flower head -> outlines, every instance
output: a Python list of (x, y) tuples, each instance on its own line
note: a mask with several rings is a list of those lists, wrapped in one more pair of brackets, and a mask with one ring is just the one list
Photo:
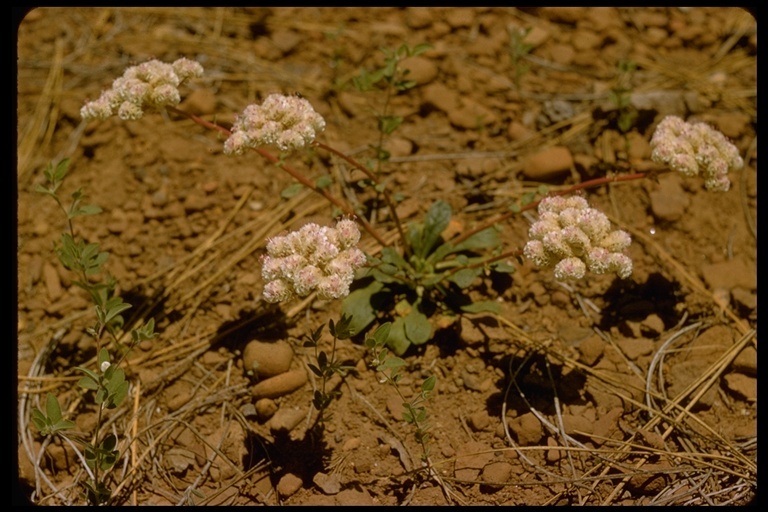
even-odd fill
[(290, 95), (270, 94), (261, 105), (248, 105), (233, 125), (231, 135), (225, 142), (223, 151), (227, 154), (241, 154), (245, 149), (268, 145), (276, 145), (282, 150), (294, 150), (299, 149), (312, 142), (325, 127), (325, 121), (305, 98)]
[(354, 272), (366, 263), (366, 256), (356, 245), (360, 238), (360, 232), (355, 222), (350, 219), (341, 219), (334, 228), (308, 223), (298, 230), (270, 239), (267, 244), (267, 252), (262, 261), (262, 276), (266, 282), (263, 294), (267, 302), (281, 302), (297, 296), (304, 297), (316, 289), (320, 298), (333, 299), (344, 297), (349, 294), (349, 287), (354, 279)]
[(587, 270), (599, 274), (615, 272), (622, 278), (630, 277), (632, 270), (632, 261), (622, 253), (630, 244), (632, 238), (623, 230), (612, 230), (609, 219), (600, 211), (589, 207), (587, 201), (579, 196), (564, 197), (552, 195), (541, 200), (538, 207), (540, 219), (532, 225), (529, 231), (530, 240), (524, 247), (524, 256), (541, 268), (554, 267), (555, 278), (559, 280), (579, 279), (585, 276)]
[(80, 110), (81, 117), (86, 120), (105, 119), (116, 113), (123, 120), (142, 118), (146, 107), (161, 109), (166, 106), (174, 106), (180, 103), (179, 85), (188, 78), (201, 76), (204, 70), (199, 63), (182, 57), (169, 65), (155, 59), (127, 68), (122, 76), (116, 79), (109, 90), (104, 91), (98, 99), (87, 103)]
[(703, 175), (706, 189), (716, 191), (727, 191), (731, 185), (727, 175), (729, 171), (741, 169), (744, 163), (736, 147), (720, 132), (705, 123), (689, 123), (676, 116), (666, 116), (658, 125), (650, 142), (652, 151), (651, 157), (654, 162), (666, 165), (671, 169), (687, 176)]

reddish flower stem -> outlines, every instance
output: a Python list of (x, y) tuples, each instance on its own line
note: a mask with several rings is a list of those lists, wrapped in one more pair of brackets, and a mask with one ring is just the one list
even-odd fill
[[(551, 193), (556, 196), (569, 194), (579, 190), (594, 188), (604, 184), (623, 181), (631, 181), (646, 178), (650, 174), (639, 172), (635, 173), (615, 176), (610, 176), (598, 178), (574, 185), (563, 190)], [(515, 211), (509, 211), (491, 218), (473, 229), (465, 232), (450, 241), (454, 246), (458, 244), (477, 233), (522, 212), (536, 208), (543, 198), (541, 198), (526, 205)]]
[[(305, 186), (324, 197), (334, 205), (347, 214), (354, 217), (363, 225), (364, 229), (385, 248), (388, 244), (373, 226), (365, 220), (362, 216), (358, 216), (351, 206), (332, 195), (326, 189), (318, 187), (301, 173), (278, 158), (268, 151), (261, 148), (255, 148), (256, 152), (269, 161), (275, 164)], [(639, 172), (623, 175), (602, 177), (577, 184), (560, 191), (554, 192), (549, 195), (565, 195), (581, 190), (593, 188), (609, 183), (637, 180), (647, 178), (649, 173)], [(450, 241), (453, 245), (457, 245), (477, 233), (522, 212), (536, 208), (540, 202), (542, 198), (525, 205), (516, 211), (509, 211), (491, 218), (475, 228), (465, 232)], [(377, 185), (382, 185), (377, 177), (368, 169), (354, 159), (323, 143), (315, 141), (314, 145), (331, 153), (338, 156), (363, 173)], [(203, 127), (217, 131), (227, 136), (231, 136), (231, 131), (201, 118), (195, 115), (173, 107), (167, 107), (170, 111), (190, 119)], [(397, 226), (404, 248), (408, 249), (405, 235), (394, 205), (388, 193), (384, 187), (380, 187)], [(520, 252), (516, 250), (488, 261), (495, 261), (509, 254)], [(668, 168), (656, 172), (667, 172)]]
[[(362, 216), (358, 216), (352, 207), (334, 196), (324, 188), (318, 187), (300, 172), (278, 158), (268, 151), (261, 148), (254, 148), (254, 150), (267, 160), (275, 164), (309, 189), (321, 195), (331, 203), (336, 206), (345, 213), (353, 217), (362, 224), (365, 230), (372, 236), (383, 246), (387, 246), (388, 244), (375, 228), (368, 223)], [(168, 110), (177, 114), (188, 118), (194, 122), (206, 128), (217, 131), (227, 136), (231, 136), (231, 131), (225, 128), (210, 122), (195, 115), (173, 107), (168, 107)]]
[(321, 142), (314, 141), (316, 146), (338, 156), (354, 167), (362, 172), (372, 181), (377, 185), (377, 189), (381, 192), (394, 220), (407, 257), (410, 252), (410, 248), (394, 204), (388, 191), (381, 183), (376, 175), (352, 157), (348, 156), (336, 149)]

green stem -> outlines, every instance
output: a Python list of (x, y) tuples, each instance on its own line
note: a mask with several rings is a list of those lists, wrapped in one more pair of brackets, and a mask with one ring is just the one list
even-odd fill
[(375, 174), (368, 169), (359, 162), (353, 158), (330, 146), (320, 142), (314, 141), (316, 146), (338, 156), (357, 169), (364, 173), (369, 179), (375, 183), (377, 191), (382, 193), (394, 221), (404, 248), (406, 252), (406, 257), (410, 256), (410, 248), (404, 230), (393, 201), (388, 191)]

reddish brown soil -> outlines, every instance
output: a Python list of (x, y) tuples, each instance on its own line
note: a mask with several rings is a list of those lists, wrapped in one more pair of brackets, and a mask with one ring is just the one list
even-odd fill
[[(103, 214), (77, 219), (77, 234), (111, 252), (108, 266), (136, 320), (155, 317), (159, 338), (136, 348), (127, 360), (130, 398), (109, 414), (124, 457), (109, 477), (115, 504), (470, 505), (621, 504), (745, 504), (756, 493), (756, 21), (738, 8), (328, 8), (103, 8), (47, 8), (31, 11), (18, 30), (18, 309), (19, 483), (24, 497), (42, 505), (82, 504), (83, 469), (73, 450), (59, 439), (45, 444), (29, 418), (49, 391), (57, 395), (77, 431), (90, 434), (96, 422), (92, 395), (78, 387), (75, 366), (93, 364), (94, 344), (84, 329), (93, 323), (92, 305), (51, 251), (67, 224), (53, 201), (34, 192), (47, 162), (69, 156), (72, 169), (62, 191), (64, 197), (81, 186)], [(355, 92), (349, 78), (383, 64), (381, 48), (396, 48), (403, 43), (433, 45), (423, 56), (408, 63), (418, 86), (393, 98), (389, 107), (405, 121), (386, 144), (393, 156), (383, 169), (390, 189), (404, 195), (398, 214), (406, 222), (418, 221), (431, 203), (442, 198), (454, 208), (457, 233), (503, 211), (543, 182), (553, 191), (597, 177), (651, 169), (649, 141), (654, 125), (668, 113), (709, 123), (727, 134), (746, 161), (727, 193), (706, 192), (700, 180), (669, 175), (588, 189), (588, 201), (633, 235), (634, 274), (626, 281), (605, 274), (565, 286), (523, 261), (508, 282), (481, 280), (472, 296), (501, 303), (501, 315), (469, 315), (425, 345), (407, 353), (403, 388), (410, 397), (430, 374), (438, 380), (429, 404), (431, 470), (424, 469), (413, 428), (402, 420), (402, 402), (390, 387), (380, 384), (359, 339), (339, 342), (337, 356), (357, 369), (334, 383), (340, 393), (322, 436), (312, 436), (314, 378), (294, 392), (256, 404), (241, 358), (249, 341), (289, 342), (295, 351), (290, 368), (302, 369), (314, 356), (297, 340), (340, 314), (338, 302), (313, 300), (273, 306), (261, 300), (260, 258), (266, 237), (309, 220), (330, 225), (336, 212), (319, 196), (306, 191), (290, 200), (279, 195), (293, 180), (255, 153), (227, 158), (218, 135), (177, 116), (150, 114), (141, 120), (80, 123), (79, 111), (128, 66), (153, 58), (169, 62), (183, 56), (198, 60), (207, 72), (184, 89), (184, 108), (226, 127), (243, 108), (272, 92), (301, 93), (329, 123), (320, 140), (365, 161), (379, 137), (371, 109), (381, 108), (382, 94)], [(337, 179), (331, 190), (354, 201), (358, 188), (340, 186), (352, 171), (341, 162), (317, 151), (290, 162), (313, 179), (328, 172)], [(518, 214), (501, 225), (506, 248), (522, 248), (531, 218)], [(509, 34), (526, 28), (531, 50), (514, 58)], [(623, 86), (630, 106), (620, 111), (610, 92)], [(378, 228), (394, 237), (392, 221), (382, 216)], [(376, 241), (364, 233), (362, 248), (377, 251)], [(621, 61), (636, 64), (635, 72), (619, 73)]]

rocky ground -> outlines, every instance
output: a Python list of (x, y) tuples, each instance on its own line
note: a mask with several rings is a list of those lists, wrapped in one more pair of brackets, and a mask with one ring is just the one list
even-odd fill
[[(103, 213), (75, 219), (76, 233), (111, 254), (107, 264), (129, 309), (127, 324), (154, 318), (159, 336), (136, 347), (125, 360), (129, 398), (107, 415), (122, 457), (108, 477), (114, 504), (347, 505), (746, 504), (756, 494), (756, 91), (756, 21), (748, 12), (738, 8), (42, 8), (29, 12), (18, 29), (17, 256), (18, 485), (21, 497), (42, 505), (82, 504), (83, 467), (74, 449), (59, 438), (45, 441), (30, 419), (51, 391), (78, 432), (89, 435), (98, 421), (92, 395), (79, 387), (76, 366), (93, 367), (96, 344), (84, 329), (94, 323), (92, 304), (51, 250), (68, 224), (54, 201), (35, 192), (48, 162), (71, 158), (71, 171), (60, 191), (65, 198), (80, 186)], [(223, 155), (222, 137), (178, 115), (153, 113), (135, 121), (81, 122), (79, 112), (129, 66), (154, 58), (169, 62), (184, 56), (202, 63), (206, 74), (182, 87), (182, 109), (226, 127), (244, 107), (274, 92), (301, 94), (328, 122), (319, 140), (365, 163), (380, 136), (373, 114), (385, 107), (386, 93), (356, 91), (352, 78), (383, 66), (384, 51), (403, 45), (430, 44), (428, 51), (401, 63), (416, 87), (390, 97), (386, 109), (404, 121), (383, 143), (391, 158), (380, 170), (389, 190), (398, 194), (398, 216), (406, 223), (419, 222), (434, 200), (452, 205), (451, 234), (467, 231), (545, 187), (554, 192), (600, 177), (654, 171), (649, 144), (654, 127), (666, 114), (710, 123), (739, 147), (745, 166), (732, 174), (729, 192), (706, 192), (700, 179), (671, 174), (592, 187), (584, 196), (632, 236), (633, 273), (626, 281), (607, 274), (564, 285), (526, 260), (510, 259), (516, 270), (507, 280), (479, 277), (471, 297), (500, 304), (500, 313), (468, 313), (407, 354), (400, 388), (410, 400), (430, 375), (438, 382), (427, 403), (429, 468), (393, 387), (380, 383), (360, 338), (336, 344), (337, 359), (355, 369), (328, 384), (339, 392), (322, 433), (313, 428), (314, 352), (300, 339), (340, 314), (340, 301), (312, 299), (275, 305), (263, 301), (260, 259), (267, 238), (310, 221), (330, 226), (337, 212), (321, 196), (305, 189), (288, 199), (280, 195), (294, 180), (256, 153), (232, 157)], [(372, 208), (352, 169), (338, 157), (317, 151), (290, 157), (289, 163), (312, 179), (329, 174), (333, 193), (355, 205), (391, 241), (397, 237), (391, 218)], [(533, 215), (526, 211), (500, 224), (506, 250), (522, 249)], [(264, 368), (274, 364), (279, 378), (298, 379), (274, 393), (263, 392)], [(365, 232), (360, 247), (374, 255), (382, 246)], [(252, 357), (260, 361), (263, 376), (248, 375)], [(332, 349), (327, 327), (320, 348)]]

